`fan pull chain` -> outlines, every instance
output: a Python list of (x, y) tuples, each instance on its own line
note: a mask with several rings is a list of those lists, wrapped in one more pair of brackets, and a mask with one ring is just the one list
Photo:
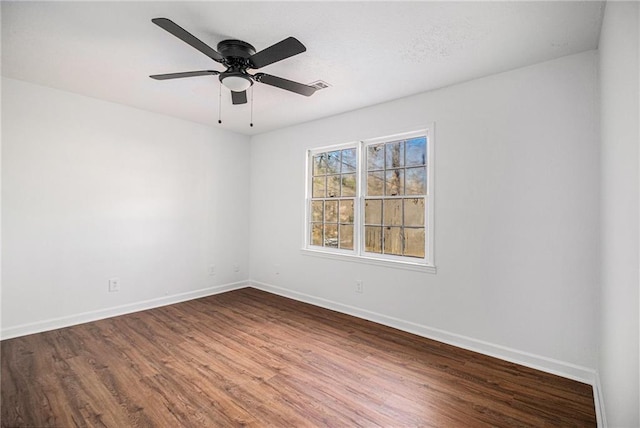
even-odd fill
[(250, 116), (250, 127), (253, 127), (253, 106), (254, 100), (253, 102), (254, 96), (254, 88), (255, 87), (251, 86), (251, 97)]
[(219, 112), (218, 123), (220, 124), (222, 123), (221, 116), (221, 88), (222, 84), (220, 80), (219, 83)]

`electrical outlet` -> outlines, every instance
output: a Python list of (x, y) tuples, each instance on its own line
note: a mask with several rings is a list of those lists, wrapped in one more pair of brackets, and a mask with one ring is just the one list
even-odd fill
[(362, 293), (364, 292), (364, 288), (363, 281), (359, 280), (357, 280), (356, 283), (356, 290), (355, 288), (356, 293)]
[(279, 275), (280, 273), (280, 266), (277, 264), (275, 264), (274, 267), (274, 273), (275, 275)]
[(234, 264), (233, 266), (234, 272), (240, 272), (240, 265), (238, 264)]
[(208, 272), (209, 276), (215, 276), (216, 274), (216, 266), (214, 265), (210, 265), (208, 269)]
[(109, 293), (110, 292), (116, 292), (120, 291), (120, 279), (118, 278), (110, 278), (108, 281), (109, 288), (108, 286)]

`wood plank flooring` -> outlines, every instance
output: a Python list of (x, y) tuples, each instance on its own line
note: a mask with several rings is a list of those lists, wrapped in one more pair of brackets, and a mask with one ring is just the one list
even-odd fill
[(43, 333), (1, 341), (1, 427), (166, 427), (253, 426), (298, 427), (322, 426), (343, 427), (360, 426), (410, 427), (417, 426), (447, 427), (596, 426), (594, 403), (590, 386), (436, 342), (387, 327), (249, 288), (183, 303)]

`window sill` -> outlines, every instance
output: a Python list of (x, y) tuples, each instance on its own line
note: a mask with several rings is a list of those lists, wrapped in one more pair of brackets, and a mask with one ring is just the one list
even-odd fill
[(436, 267), (422, 264), (402, 261), (389, 260), (379, 259), (349, 254), (343, 254), (304, 248), (300, 250), (303, 255), (319, 257), (337, 260), (360, 263), (372, 265), (426, 273), (436, 274)]

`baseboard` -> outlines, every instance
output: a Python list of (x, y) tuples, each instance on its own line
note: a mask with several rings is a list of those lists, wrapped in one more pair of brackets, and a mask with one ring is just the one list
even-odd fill
[(10, 339), (16, 337), (58, 329), (84, 323), (145, 310), (177, 303), (221, 293), (247, 287), (250, 283), (247, 281), (240, 281), (183, 293), (147, 300), (119, 306), (76, 314), (68, 316), (35, 322), (2, 329), (0, 333), (0, 340)]
[(539, 370), (592, 385), (596, 383), (596, 372), (592, 369), (502, 346), (404, 320), (314, 296), (256, 281), (249, 281), (252, 287), (268, 292), (361, 318), (441, 342)]
[(605, 410), (604, 402), (604, 398), (599, 374), (596, 371), (595, 378), (595, 382), (593, 385), (594, 402), (595, 406), (597, 422), (599, 428), (606, 428), (607, 426)]

